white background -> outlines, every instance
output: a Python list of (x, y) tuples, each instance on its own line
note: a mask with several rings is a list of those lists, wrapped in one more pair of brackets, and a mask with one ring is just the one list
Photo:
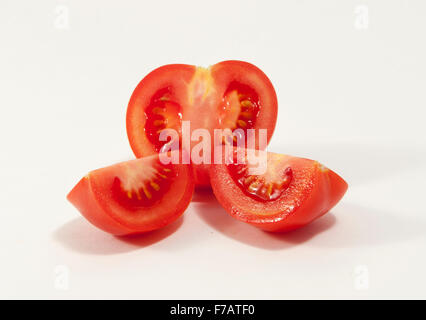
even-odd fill
[[(346, 1), (114, 1), (2, 1), (0, 5), (0, 135), (1, 143), (0, 174), (0, 298), (398, 298), (426, 298), (426, 214), (425, 204), (426, 166), (425, 92), (426, 78), (426, 3), (420, 0)], [(278, 123), (269, 150), (317, 159), (342, 175), (350, 185), (348, 193), (332, 212), (301, 230), (285, 235), (268, 234), (230, 218), (209, 192), (198, 192), (183, 218), (167, 228), (130, 240), (123, 240), (106, 234), (87, 223), (64, 197), (77, 181), (90, 170), (132, 158), (125, 130), (125, 113), (128, 100), (136, 84), (152, 69), (167, 63), (185, 63), (207, 66), (226, 59), (246, 60), (257, 65), (269, 76), (277, 91), (279, 103)]]

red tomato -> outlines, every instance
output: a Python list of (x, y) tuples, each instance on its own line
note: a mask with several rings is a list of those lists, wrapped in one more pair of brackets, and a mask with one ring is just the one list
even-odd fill
[(190, 165), (176, 164), (163, 165), (160, 161), (158, 154), (143, 158), (124, 162), (93, 171), (84, 177), (80, 181), (67, 196), (68, 200), (94, 225), (103, 230), (115, 235), (123, 235), (140, 233), (154, 230), (165, 226), (176, 220), (184, 211), (190, 203), (194, 189), (193, 171)]
[[(191, 132), (199, 128), (208, 129), (212, 141), (214, 136), (213, 129), (241, 129), (245, 132), (249, 129), (267, 129), (267, 141), (269, 142), (275, 127), (277, 116), (277, 100), (275, 91), (270, 81), (262, 71), (253, 65), (243, 61), (223, 61), (208, 68), (204, 68), (180, 64), (166, 65), (154, 70), (143, 79), (134, 90), (129, 103), (127, 113), (127, 133), (131, 147), (137, 158), (153, 154), (160, 151), (166, 141), (159, 141), (159, 136), (162, 131), (168, 129), (174, 129), (181, 135), (182, 121), (190, 120)], [(209, 185), (208, 166), (204, 164), (194, 165), (197, 185)], [(199, 142), (192, 142), (192, 146)], [(255, 147), (258, 148), (258, 140)]]
[[(211, 165), (210, 172), (211, 184), (216, 198), (224, 208), (231, 216), (267, 231), (290, 231), (301, 227), (313, 221), (326, 213), (340, 201), (347, 189), (347, 183), (334, 172), (315, 161), (307, 159), (272, 153), (267, 153), (267, 162), (266, 170), (263, 174), (253, 175), (249, 173), (249, 169), (257, 166), (248, 163), (244, 164), (235, 164), (236, 157), (234, 152), (233, 158), (234, 164), (217, 164)], [(246, 152), (241, 159), (247, 160)]]

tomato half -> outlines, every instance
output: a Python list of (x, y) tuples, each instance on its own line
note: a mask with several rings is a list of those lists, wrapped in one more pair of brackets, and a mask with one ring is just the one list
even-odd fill
[(193, 171), (190, 165), (178, 164), (163, 164), (158, 155), (124, 162), (100, 169), (92, 171), (84, 177), (80, 181), (67, 196), (68, 200), (94, 225), (103, 230), (115, 235), (123, 235), (140, 233), (154, 230), (165, 226), (176, 220), (184, 211), (191, 201), (194, 189)]
[(249, 169), (257, 166), (247, 161), (247, 151), (242, 152), (240, 164), (236, 163), (235, 150), (230, 161), (226, 165), (224, 152), (223, 163), (211, 165), (210, 174), (212, 189), (218, 201), (231, 216), (267, 231), (274, 231), (278, 232), (294, 230), (303, 226), (322, 216), (338, 203), (347, 190), (347, 183), (337, 174), (316, 161), (280, 154), (266, 152), (266, 170), (260, 174), (251, 174)]
[[(180, 64), (166, 65), (154, 70), (143, 79), (134, 90), (128, 106), (126, 120), (128, 137), (132, 149), (137, 158), (158, 153), (167, 141), (159, 141), (160, 134), (165, 130), (172, 129), (177, 131), (181, 140), (182, 128), (182, 121), (189, 121), (191, 132), (200, 128), (209, 130), (212, 146), (214, 142), (214, 129), (240, 129), (245, 132), (249, 129), (267, 129), (267, 141), (269, 142), (275, 127), (277, 116), (277, 99), (275, 91), (268, 77), (258, 68), (250, 63), (239, 61), (224, 61), (207, 68)], [(209, 185), (208, 166), (204, 164), (198, 164), (194, 166), (197, 185)], [(191, 141), (191, 148), (197, 142)], [(255, 148), (260, 147), (257, 140)]]

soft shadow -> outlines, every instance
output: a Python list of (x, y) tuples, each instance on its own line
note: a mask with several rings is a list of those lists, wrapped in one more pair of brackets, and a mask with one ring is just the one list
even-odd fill
[(328, 232), (326, 237), (323, 237), (312, 243), (317, 246), (340, 248), (364, 247), (374, 245), (390, 245), (403, 242), (420, 237), (424, 237), (426, 228), (426, 219), (417, 219), (403, 212), (398, 213), (372, 209), (357, 205), (344, 202), (338, 205), (333, 211), (338, 218), (336, 225), (333, 229)]
[(227, 237), (254, 247), (270, 250), (278, 250), (292, 247), (299, 244), (306, 242), (314, 238), (321, 233), (329, 229), (335, 224), (336, 220), (335, 216), (329, 213), (316, 221), (305, 227), (288, 233), (275, 233), (265, 232), (257, 228), (232, 218), (220, 205), (213, 197), (211, 200), (197, 205), (195, 209), (200, 218), (213, 228)]
[(192, 200), (192, 202), (200, 202), (202, 203), (214, 201), (215, 199), (213, 192), (211, 188), (197, 188), (194, 192)]
[(270, 147), (269, 151), (314, 159), (333, 169), (352, 185), (359, 185), (387, 177), (420, 167), (425, 165), (426, 151), (425, 147), (402, 146), (357, 144), (351, 143), (319, 143), (315, 144), (293, 144)]
[(113, 236), (98, 229), (93, 226), (82, 217), (72, 220), (66, 223), (55, 231), (53, 235), (54, 240), (58, 242), (65, 247), (73, 251), (86, 254), (111, 255), (129, 252), (158, 243), (175, 232), (183, 224), (183, 216), (173, 223), (161, 229), (139, 235), (125, 236)]
[(300, 229), (286, 233), (274, 233), (264, 232), (254, 227), (233, 218), (222, 208), (218, 202), (213, 199), (209, 202), (198, 204), (195, 209), (198, 215), (210, 226), (227, 237), (251, 246), (271, 250), (285, 249), (297, 245), (305, 243), (311, 246), (338, 248), (349, 248), (364, 247), (374, 245), (390, 245), (403, 242), (420, 237), (424, 237), (426, 228), (426, 219), (416, 219), (403, 213), (388, 212), (368, 208), (361, 206), (343, 202), (331, 211), (319, 219)]

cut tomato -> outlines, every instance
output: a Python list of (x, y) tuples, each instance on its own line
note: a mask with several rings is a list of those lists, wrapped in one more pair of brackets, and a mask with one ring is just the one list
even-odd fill
[(226, 163), (226, 155), (223, 151), (222, 164), (211, 165), (210, 174), (212, 189), (218, 201), (231, 216), (267, 231), (289, 231), (302, 227), (323, 215), (338, 203), (347, 190), (347, 183), (337, 174), (316, 161), (285, 155), (264, 152), (265, 158), (266, 170), (259, 174), (252, 174), (252, 169), (258, 166), (248, 161), (247, 150), (238, 150), (242, 152), (239, 157), (235, 149)]
[[(209, 130), (212, 147), (214, 143), (214, 129), (241, 129), (244, 133), (249, 129), (267, 129), (267, 143), (273, 134), (277, 117), (277, 100), (275, 91), (270, 81), (262, 71), (253, 65), (243, 61), (223, 61), (208, 68), (204, 68), (181, 64), (167, 65), (154, 70), (141, 81), (132, 94), (127, 111), (127, 133), (132, 150), (137, 157), (147, 156), (161, 151), (163, 146), (170, 140), (160, 141), (160, 135), (163, 131), (173, 129), (182, 139), (182, 121), (190, 121), (190, 132), (201, 128)], [(209, 185), (208, 164), (198, 164), (194, 166), (197, 185)], [(192, 140), (190, 148), (198, 142)], [(260, 147), (257, 139), (254, 148)]]
[(115, 235), (123, 235), (140, 233), (154, 230), (165, 226), (176, 220), (184, 211), (190, 203), (194, 189), (193, 171), (190, 165), (178, 164), (169, 164), (165, 165), (160, 161), (159, 154), (143, 158), (124, 162), (93, 171), (84, 177), (80, 181), (67, 196), (68, 200), (94, 225), (103, 230)]

